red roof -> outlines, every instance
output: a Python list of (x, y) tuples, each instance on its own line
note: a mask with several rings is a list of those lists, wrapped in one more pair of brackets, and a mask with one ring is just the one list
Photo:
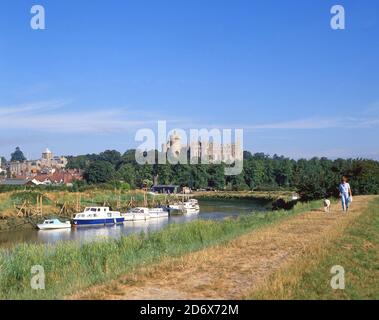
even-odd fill
[(71, 183), (76, 180), (82, 180), (82, 176), (77, 172), (68, 172), (62, 171), (60, 172), (56, 172), (52, 174), (40, 174), (33, 178), (40, 182), (43, 182), (48, 180), (55, 184), (62, 184), (60, 183), (66, 184)]

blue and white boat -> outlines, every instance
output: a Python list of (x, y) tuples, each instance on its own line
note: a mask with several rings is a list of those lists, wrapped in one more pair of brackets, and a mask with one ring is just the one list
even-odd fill
[(123, 223), (125, 218), (121, 216), (120, 212), (116, 211), (110, 211), (109, 207), (86, 207), (84, 211), (75, 215), (73, 222), (74, 226), (103, 225), (109, 225)]

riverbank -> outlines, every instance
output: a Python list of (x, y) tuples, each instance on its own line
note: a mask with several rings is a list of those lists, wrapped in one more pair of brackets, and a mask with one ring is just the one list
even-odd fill
[[(37, 188), (32, 190), (19, 190), (0, 193), (0, 232), (23, 229), (33, 229), (36, 223), (41, 222), (46, 218), (58, 218), (62, 220), (71, 219), (74, 214), (83, 210), (85, 206), (108, 206), (115, 210), (125, 212), (130, 208), (136, 206), (154, 206), (165, 205), (169, 203), (178, 201), (183, 198), (194, 197), (201, 200), (250, 200), (259, 202), (269, 210), (282, 208), (287, 209), (291, 208), (294, 204), (289, 200), (292, 193), (284, 191), (260, 192), (197, 192), (190, 195), (184, 195), (179, 194), (167, 195), (146, 193), (141, 190), (126, 191), (98, 190), (92, 190), (84, 192), (54, 191), (39, 191)], [(282, 205), (276, 208), (272, 205), (279, 199), (284, 199), (284, 204), (290, 204), (290, 206)], [(39, 201), (40, 196), (42, 199), (42, 206)]]
[(251, 200), (260, 200), (270, 202), (274, 201), (278, 199), (282, 199), (286, 201), (291, 201), (292, 199), (293, 191), (205, 191), (201, 192), (194, 192), (193, 196), (200, 199), (205, 199), (209, 200), (216, 199), (230, 199)]
[[(290, 297), (280, 294), (287, 287), (285, 273), (289, 272), (287, 280), (295, 273), (299, 276), (295, 279), (302, 279), (302, 272), (296, 273), (302, 267), (296, 268), (298, 262), (303, 263), (303, 255), (314, 254), (315, 261), (323, 261), (319, 255), (320, 250), (312, 251), (316, 248), (323, 248), (330, 241), (336, 241), (350, 232), (348, 226), (356, 223), (361, 216), (363, 220), (362, 230), (374, 222), (372, 213), (377, 210), (372, 201), (378, 201), (376, 196), (360, 196), (355, 198), (350, 214), (343, 214), (337, 204), (333, 204), (331, 213), (327, 214), (321, 209), (315, 209), (299, 215), (293, 215), (269, 225), (264, 226), (228, 242), (223, 242), (209, 248), (177, 257), (167, 257), (160, 263), (146, 266), (106, 284), (94, 287), (69, 297), (73, 299), (216, 299), (267, 298)], [(351, 277), (357, 277), (355, 283), (369, 287), (367, 291), (378, 292), (377, 281), (371, 281), (376, 272), (367, 277), (367, 272), (377, 270), (377, 260), (373, 259), (373, 254), (377, 254), (377, 244), (370, 243), (370, 235), (362, 234), (361, 241), (372, 247), (370, 252), (371, 259), (357, 259), (362, 253), (359, 242), (353, 242), (357, 251), (352, 252), (350, 247), (341, 247), (337, 242), (332, 245), (333, 250), (340, 252), (333, 264), (326, 262), (327, 268), (323, 270), (323, 278), (316, 278), (309, 288), (305, 287), (307, 298), (323, 298), (318, 289), (319, 286), (336, 298), (375, 297), (360, 289), (353, 295), (335, 292), (329, 285), (331, 277), (330, 268), (340, 262), (338, 257), (342, 255), (357, 255), (351, 264), (346, 264), (353, 272)], [(271, 284), (275, 285), (269, 294), (262, 294)], [(278, 273), (284, 275), (277, 277)]]
[(246, 201), (250, 200), (259, 202), (269, 210), (279, 210), (283, 209), (288, 210), (292, 209), (298, 202), (299, 199), (294, 199), (293, 197), (296, 193), (292, 191), (210, 191), (205, 192), (194, 192), (192, 196), (198, 199), (209, 200), (241, 200)]
[(55, 191), (41, 191), (37, 189), (31, 190), (19, 190), (0, 193), (0, 232), (19, 229), (28, 229), (33, 228), (36, 223), (42, 221), (46, 218), (59, 218), (65, 220), (72, 218), (74, 214), (81, 211), (87, 206), (108, 206), (116, 210), (124, 211), (133, 206), (151, 206), (163, 204), (168, 200), (167, 197), (160, 195), (154, 196), (140, 190), (128, 191), (94, 190), (83, 192)]
[[(0, 299), (39, 299), (60, 298), (91, 286), (107, 282), (117, 278), (124, 274), (133, 274), (153, 264), (170, 258), (174, 258), (212, 246), (222, 244), (251, 231), (294, 216), (302, 212), (318, 207), (319, 202), (300, 204), (290, 211), (280, 211), (245, 215), (234, 219), (230, 218), (220, 221), (197, 221), (185, 224), (173, 224), (160, 231), (149, 234), (132, 235), (118, 239), (111, 239), (82, 244), (75, 242), (60, 243), (54, 246), (23, 244), (8, 250), (0, 249)], [(34, 265), (42, 265), (45, 271), (46, 279), (46, 290), (35, 291), (30, 288), (30, 268)]]

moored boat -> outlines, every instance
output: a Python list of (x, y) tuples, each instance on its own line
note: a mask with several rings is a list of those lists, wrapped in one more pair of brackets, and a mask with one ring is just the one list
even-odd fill
[(120, 212), (116, 211), (112, 211), (107, 207), (86, 207), (84, 211), (76, 214), (73, 220), (73, 224), (76, 226), (87, 225), (99, 225), (116, 224), (124, 222), (124, 217), (121, 216)]
[(200, 211), (200, 207), (198, 203), (198, 200), (194, 199), (189, 199), (189, 200), (183, 203), (183, 213), (186, 214), (198, 214)]
[(41, 224), (37, 224), (38, 229), (43, 230), (63, 229), (66, 229), (71, 228), (71, 224), (69, 221), (63, 222), (57, 219), (47, 219)]
[(184, 202), (178, 203), (173, 204), (168, 207), (170, 211), (171, 212), (179, 214), (198, 214), (200, 211), (200, 207), (197, 199), (190, 199)]
[(168, 211), (163, 209), (164, 208), (151, 208), (153, 209), (149, 209), (149, 214), (150, 218), (158, 218), (167, 217), (169, 216), (169, 212)]
[(150, 216), (149, 209), (144, 207), (138, 207), (132, 209), (128, 212), (124, 214), (122, 214), (122, 216), (124, 219), (124, 221), (137, 221), (146, 220), (150, 219)]

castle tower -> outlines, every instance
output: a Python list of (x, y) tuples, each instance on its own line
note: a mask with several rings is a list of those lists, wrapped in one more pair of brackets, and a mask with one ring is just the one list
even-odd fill
[(51, 151), (47, 148), (46, 149), (42, 154), (42, 159), (44, 160), (51, 161), (53, 157), (53, 155)]
[(174, 132), (170, 137), (170, 152), (178, 158), (181, 152), (181, 139), (180, 135), (177, 134), (175, 130)]

